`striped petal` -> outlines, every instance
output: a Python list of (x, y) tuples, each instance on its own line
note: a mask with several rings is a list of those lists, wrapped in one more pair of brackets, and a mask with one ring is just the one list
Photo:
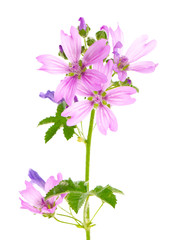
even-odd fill
[(74, 77), (67, 77), (63, 80), (61, 81), (56, 90), (54, 94), (54, 98), (56, 102), (59, 102), (63, 97), (68, 105), (71, 105), (74, 99), (75, 93), (77, 88), (77, 84), (78, 80), (76, 76), (72, 76)]
[(65, 109), (61, 115), (61, 116), (66, 117), (70, 116), (71, 118), (67, 120), (67, 125), (70, 126), (76, 125), (84, 119), (89, 113), (93, 108), (93, 104), (92, 102), (88, 100), (84, 100), (84, 101), (77, 102), (72, 105), (66, 109)]
[(107, 40), (103, 39), (96, 41), (95, 43), (90, 46), (84, 55), (83, 60), (82, 59), (83, 66), (89, 66), (102, 60), (106, 58), (109, 54), (110, 50), (110, 46), (108, 45), (106, 45)]
[(128, 70), (136, 71), (138, 72), (145, 73), (149, 73), (154, 72), (158, 64), (156, 64), (150, 61), (141, 61), (143, 62), (139, 62), (130, 64), (130, 67), (129, 65)]
[(38, 69), (52, 74), (62, 74), (68, 72), (69, 67), (68, 64), (59, 58), (51, 55), (41, 55), (36, 58), (41, 64), (42, 62), (42, 66)]
[(72, 63), (77, 63), (79, 60), (81, 52), (81, 38), (79, 34), (77, 29), (76, 28), (72, 26), (70, 30), (71, 36), (68, 35), (63, 32), (65, 31), (61, 31), (61, 43), (64, 51), (66, 55), (71, 62)]

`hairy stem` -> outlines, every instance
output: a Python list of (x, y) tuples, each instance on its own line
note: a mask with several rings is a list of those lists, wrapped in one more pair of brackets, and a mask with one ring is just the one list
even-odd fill
[[(85, 180), (87, 184), (87, 191), (89, 191), (89, 183), (90, 165), (90, 159), (91, 141), (93, 128), (94, 122), (95, 109), (94, 111), (94, 108), (91, 112), (89, 127), (87, 139), (86, 144), (86, 158), (85, 175)], [(84, 207), (84, 226), (86, 233), (86, 240), (90, 240), (90, 229), (89, 225), (90, 221), (90, 212), (88, 199), (88, 197)]]

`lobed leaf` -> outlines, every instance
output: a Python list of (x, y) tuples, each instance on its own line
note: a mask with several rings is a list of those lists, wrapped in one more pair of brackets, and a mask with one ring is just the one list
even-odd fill
[(63, 132), (66, 139), (68, 140), (73, 136), (74, 132), (74, 130), (75, 126), (70, 126), (64, 125)]
[(110, 204), (114, 209), (117, 202), (116, 196), (114, 195), (112, 191), (109, 187), (109, 185), (105, 186), (107, 187), (97, 186), (94, 190), (93, 189), (90, 193), (99, 198), (103, 201), (109, 204)]
[(56, 133), (61, 126), (62, 125), (61, 122), (57, 122), (49, 128), (45, 134), (44, 140), (45, 138), (45, 143), (47, 143)]
[(88, 193), (76, 192), (70, 192), (66, 197), (66, 199), (69, 205), (75, 212), (77, 214), (80, 208), (81, 208), (85, 201), (88, 195), (86, 194)]
[(49, 116), (51, 117), (48, 117), (40, 121), (38, 125), (39, 126), (44, 124), (55, 123), (56, 120), (54, 119), (57, 119), (53, 116)]

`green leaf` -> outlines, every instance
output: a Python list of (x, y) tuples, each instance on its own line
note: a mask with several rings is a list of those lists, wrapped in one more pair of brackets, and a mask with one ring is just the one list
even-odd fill
[(87, 186), (85, 182), (83, 181), (79, 181), (73, 182), (70, 178), (67, 180), (63, 180), (57, 185), (48, 192), (45, 198), (46, 199), (47, 199), (53, 196), (57, 196), (63, 193), (72, 192), (79, 192), (86, 193), (87, 191)]
[(71, 208), (77, 213), (81, 206), (82, 206), (88, 195), (87, 190), (87, 186), (85, 182), (83, 181), (78, 181), (74, 182), (70, 179), (66, 180), (63, 180), (56, 186), (48, 192), (45, 198), (46, 200), (51, 197), (53, 196), (57, 196), (63, 193), (68, 193), (66, 197), (66, 199)]
[(116, 196), (114, 195), (112, 191), (109, 187), (109, 185), (105, 186), (107, 187), (97, 186), (94, 190), (93, 189), (90, 193), (101, 199), (103, 201), (109, 204), (110, 204), (114, 209), (117, 202)]
[(51, 123), (55, 123), (55, 119), (57, 119), (53, 116), (49, 116), (51, 117), (48, 117), (44, 119), (39, 122), (38, 126), (45, 124)]
[(74, 129), (75, 127), (74, 126), (70, 126), (64, 125), (63, 132), (66, 139), (68, 140), (72, 137), (74, 133)]
[(61, 122), (58, 122), (56, 123), (49, 128), (45, 134), (44, 140), (45, 138), (45, 143), (46, 143), (55, 135), (57, 131), (61, 126)]
[(103, 39), (107, 39), (107, 35), (105, 31), (98, 31), (96, 34), (96, 39), (98, 40)]
[(66, 197), (66, 199), (69, 205), (75, 212), (77, 214), (79, 210), (84, 203), (87, 197), (87, 193), (77, 192), (70, 192)]
[(107, 188), (111, 190), (113, 193), (117, 193), (125, 195), (124, 194), (121, 190), (120, 190), (112, 187), (108, 185), (107, 184)]
[[(56, 112), (56, 117), (61, 117), (61, 113), (65, 110), (66, 106), (66, 104), (64, 100), (62, 103), (58, 105)], [(62, 116), (62, 118), (63, 118), (63, 117)]]

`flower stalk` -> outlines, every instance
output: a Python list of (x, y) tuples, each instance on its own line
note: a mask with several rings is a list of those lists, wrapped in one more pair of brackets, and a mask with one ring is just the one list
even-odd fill
[[(86, 157), (85, 174), (85, 181), (87, 184), (87, 191), (89, 191), (89, 184), (90, 166), (90, 158), (91, 142), (93, 129), (94, 123), (95, 110), (93, 109), (91, 112), (89, 127), (87, 139), (86, 144)], [(86, 234), (86, 240), (90, 240), (90, 228), (85, 227), (88, 226), (90, 222), (90, 211), (88, 197), (84, 207), (84, 222)]]

